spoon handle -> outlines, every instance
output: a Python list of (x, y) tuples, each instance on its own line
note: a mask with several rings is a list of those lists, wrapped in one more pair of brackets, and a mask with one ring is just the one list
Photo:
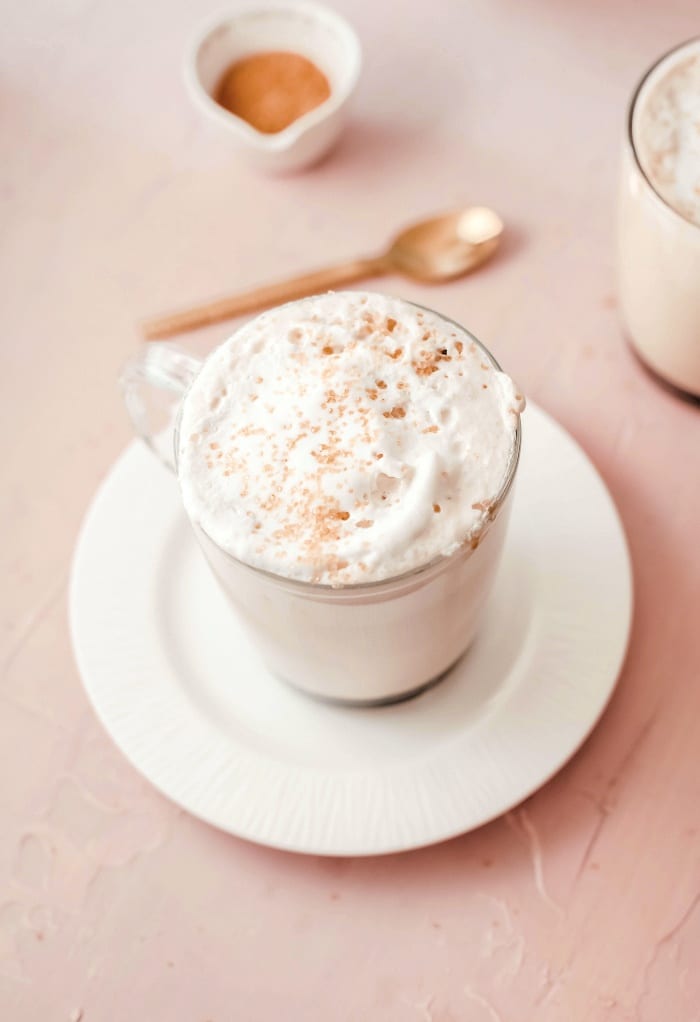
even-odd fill
[(142, 332), (146, 340), (159, 339), (310, 295), (324, 292), (360, 279), (381, 275), (390, 268), (386, 256), (379, 257), (355, 260), (242, 293), (212, 301), (186, 310), (148, 319), (142, 323)]

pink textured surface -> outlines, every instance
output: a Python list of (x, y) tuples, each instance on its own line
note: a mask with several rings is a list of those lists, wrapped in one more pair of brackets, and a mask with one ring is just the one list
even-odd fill
[[(512, 1022), (523, 1019), (689, 1022), (700, 1017), (700, 770), (698, 766), (700, 561), (698, 555), (700, 411), (656, 387), (623, 344), (616, 318), (613, 273), (614, 190), (624, 107), (638, 74), (659, 52), (699, 29), (694, 0), (566, 4), (437, 0), (424, 4), (339, 2), (362, 34), (367, 58), (353, 125), (331, 159), (305, 175), (283, 180), (260, 179), (241, 167), (186, 103), (178, 74), (183, 45), (204, 9), (190, 0), (137, 5), (45, 2), (8, 8), (3, 28), (0, 278), (3, 282), (2, 680), (0, 690), (0, 1018), (5, 1022), (147, 1020), (406, 1020)], [(629, 656), (615, 697), (592, 739), (558, 777), (510, 816), (443, 846), (381, 860), (327, 861), (273, 852), (230, 838), (190, 818), (158, 796), (116, 752), (86, 704), (73, 664), (66, 624), (66, 585), (73, 543), (87, 500), (130, 434), (114, 382), (119, 366), (134, 349), (138, 316), (370, 249), (406, 219), (465, 200), (494, 205), (512, 229), (504, 256), (473, 279), (435, 290), (390, 280), (385, 289), (438, 307), (482, 335), (527, 392), (568, 427), (597, 462), (621, 510), (635, 566), (636, 617)], [(214, 327), (191, 341), (202, 352), (223, 335)]]

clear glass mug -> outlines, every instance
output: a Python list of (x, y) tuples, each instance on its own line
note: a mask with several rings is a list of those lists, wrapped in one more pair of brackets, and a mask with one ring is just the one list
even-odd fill
[[(449, 556), (443, 556), (405, 574), (377, 582), (331, 586), (293, 580), (249, 566), (221, 549), (196, 523), (192, 523), (198, 541), (218, 581), (255, 642), (271, 672), (313, 696), (353, 705), (379, 705), (415, 695), (442, 677), (471, 644), (496, 573), (504, 541), (521, 446), (521, 427), (518, 419), (514, 448), (506, 478), (479, 535)], [(204, 363), (168, 344), (151, 343), (125, 367), (121, 380), (128, 409), (137, 432), (177, 474), (177, 438), (181, 408), (187, 389)], [(498, 364), (482, 343), (472, 338), (496, 369)], [(161, 423), (154, 422), (154, 412), (160, 413)]]
[(700, 37), (682, 44), (660, 58), (644, 75), (634, 92), (629, 106), (619, 190), (617, 259), (620, 312), (631, 342), (645, 364), (666, 382), (690, 394), (700, 396), (700, 226), (681, 215), (660, 196), (643, 170), (636, 140), (640, 111), (656, 83), (676, 63), (700, 51)]

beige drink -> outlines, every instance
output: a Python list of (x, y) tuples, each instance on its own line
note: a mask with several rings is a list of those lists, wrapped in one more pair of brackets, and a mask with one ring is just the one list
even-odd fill
[(345, 702), (375, 703), (399, 698), (437, 679), (470, 645), (498, 564), (507, 522), (510, 487), (517, 463), (523, 397), (482, 346), (464, 329), (437, 314), (398, 299), (370, 293), (350, 292), (317, 296), (274, 309), (245, 325), (208, 358), (185, 396), (179, 424), (178, 475), (184, 503), (206, 557), (272, 671), (310, 693)]
[(668, 382), (692, 394), (700, 395), (700, 38), (679, 47), (661, 59), (643, 79), (632, 100), (621, 176), (618, 245), (618, 268), (621, 312), (634, 346), (648, 366)]
[(184, 504), (208, 562), (272, 671), (298, 687), (323, 698), (370, 705), (402, 698), (438, 679), (471, 644), (496, 573), (506, 530), (520, 448), (522, 395), (484, 347), (459, 324), (402, 300), (369, 293), (349, 292), (321, 295), (271, 310), (245, 325), (201, 364), (166, 346), (150, 346), (125, 377), (127, 400), (139, 432), (153, 445), (154, 439), (140, 412), (140, 392), (145, 384), (180, 394), (175, 465)]

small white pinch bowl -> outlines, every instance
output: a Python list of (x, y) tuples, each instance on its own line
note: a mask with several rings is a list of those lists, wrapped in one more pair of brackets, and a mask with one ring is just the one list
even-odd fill
[[(361, 46), (355, 31), (339, 14), (311, 0), (271, 0), (245, 6), (209, 21), (197, 34), (186, 55), (184, 71), (187, 91), (198, 109), (222, 131), (226, 132), (239, 154), (255, 167), (266, 171), (283, 173), (301, 169), (319, 160), (337, 140), (345, 122), (348, 102), (354, 90), (361, 69)], [(276, 134), (264, 134), (218, 104), (212, 96), (225, 71), (235, 61), (256, 52), (274, 50), (293, 51), (306, 57), (319, 67), (328, 78), (331, 93), (328, 99)]]

